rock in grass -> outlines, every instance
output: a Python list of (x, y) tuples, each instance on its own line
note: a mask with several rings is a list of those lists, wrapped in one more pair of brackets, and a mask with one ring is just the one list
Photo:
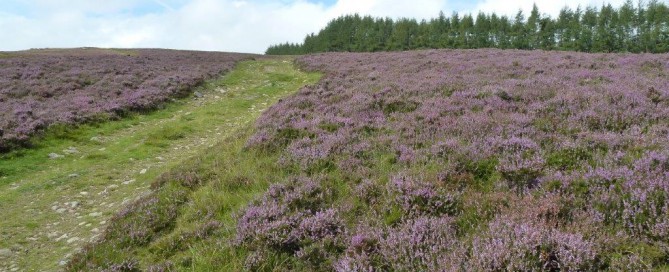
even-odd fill
[(122, 182), (123, 185), (127, 185), (132, 183), (135, 182), (135, 179), (133, 179), (126, 181)]
[(12, 255), (12, 251), (9, 249), (3, 248), (1, 249), (0, 250), (0, 257), (8, 257)]
[(89, 216), (92, 217), (97, 217), (102, 215), (102, 213), (100, 212), (92, 212), (94, 213), (90, 213)]
[(69, 154), (74, 154), (79, 153), (78, 149), (74, 147), (68, 147), (68, 149), (63, 150), (64, 153)]
[(65, 156), (55, 153), (51, 153), (47, 156), (51, 159), (57, 159), (62, 158)]

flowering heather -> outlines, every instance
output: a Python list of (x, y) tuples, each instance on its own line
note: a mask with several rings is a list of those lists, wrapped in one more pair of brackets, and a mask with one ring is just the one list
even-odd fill
[[(330, 196), (321, 199), (315, 207), (289, 205), (301, 189), (280, 190), (283, 201), (267, 197), (283, 185), (275, 185), (262, 200), (248, 208), (238, 223), (241, 246), (263, 254), (253, 254), (255, 264), (268, 262), (267, 256), (284, 256), (288, 268), (305, 268), (300, 249), (318, 246), (328, 268), (342, 271), (545, 270), (645, 270), (669, 265), (669, 55), (631, 54), (598, 54), (484, 49), (480, 50), (436, 50), (383, 53), (332, 53), (299, 57), (296, 63), (305, 69), (322, 71), (325, 75), (319, 84), (303, 88), (299, 93), (274, 105), (256, 122), (257, 133), (247, 142), (247, 147), (281, 153), (281, 163), (299, 175), (320, 175), (309, 187), (331, 188)], [(325, 212), (337, 215), (336, 231), (325, 231), (333, 244), (323, 245), (320, 235), (306, 239), (296, 236), (304, 220)]]
[(334, 266), (336, 271), (374, 271), (373, 267), (391, 271), (440, 271), (440, 259), (450, 256), (457, 241), (450, 218), (426, 217), (421, 217), (416, 219), (409, 220), (401, 225), (384, 229), (360, 229), (350, 239), (347, 250)]
[(535, 199), (517, 199), (518, 205), (513, 211), (499, 214), (489, 223), (487, 231), (474, 238), (468, 253), (471, 258), (462, 258), (463, 266), (472, 271), (507, 271), (550, 270), (580, 271), (595, 270), (598, 264), (597, 258), (600, 254), (593, 241), (587, 239), (580, 233), (573, 233), (567, 228), (561, 228), (560, 199), (552, 195)]
[(446, 214), (453, 214), (457, 213), (458, 207), (457, 208), (458, 197), (454, 196), (447, 192), (440, 191), (434, 188), (434, 184), (417, 181), (410, 177), (402, 176), (392, 177), (390, 183), (390, 194), (395, 196), (395, 201), (403, 210), (408, 215), (435, 214), (435, 215)]
[(259, 204), (250, 206), (239, 220), (236, 243), (257, 251), (247, 259), (247, 267), (252, 270), (257, 269), (257, 265), (261, 265), (259, 257), (267, 251), (294, 254), (298, 257), (318, 263), (322, 256), (312, 256), (320, 253), (318, 247), (324, 247), (329, 243), (337, 243), (336, 239), (343, 231), (343, 223), (335, 209), (326, 209), (322, 207), (331, 197), (331, 191), (324, 187), (315, 180), (308, 178), (297, 178), (286, 185), (273, 185), (263, 197)]
[(249, 59), (251, 55), (226, 53), (165, 50), (151, 49), (129, 50), (75, 49), (73, 50), (33, 50), (13, 53), (0, 59), (0, 150), (7, 149), (18, 144), (25, 144), (29, 137), (52, 124), (75, 124), (101, 118), (115, 118), (127, 111), (138, 111), (154, 109), (170, 99), (187, 95), (190, 88), (200, 84), (205, 80), (230, 70), (238, 60)]

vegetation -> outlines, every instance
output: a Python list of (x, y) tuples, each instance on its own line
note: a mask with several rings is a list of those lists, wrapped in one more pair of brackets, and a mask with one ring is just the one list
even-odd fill
[(280, 158), (277, 164), (292, 171), (289, 177), (278, 181), (240, 213), (234, 243), (246, 256), (245, 266), (248, 270), (349, 271), (603, 271), (666, 270), (669, 266), (669, 189), (669, 143), (667, 139), (669, 98), (666, 55), (601, 54), (487, 49), (483, 50), (435, 50), (377, 53), (333, 53), (302, 56), (297, 61), (305, 69), (321, 71), (326, 75), (318, 85), (311, 86), (272, 107), (257, 122), (257, 130), (247, 143), (253, 152), (269, 152)]
[[(428, 22), (348, 16), (337, 19), (317, 35), (310, 35), (303, 45), (288, 44), (269, 48), (279, 53), (400, 50), (437, 47), (466, 48), (494, 47), (556, 51), (486, 49), (466, 50), (422, 50), (374, 53), (335, 52), (297, 57), (263, 57), (258, 60), (237, 62), (250, 56), (189, 53), (190, 58), (158, 50), (147, 53), (169, 56), (171, 68), (190, 63), (186, 80), (157, 76), (181, 73), (153, 62), (151, 74), (135, 68), (132, 77), (149, 91), (105, 78), (120, 76), (112, 71), (61, 73), (61, 63), (50, 65), (56, 78), (27, 76), (25, 82), (61, 82), (59, 77), (74, 78), (78, 85), (59, 93), (59, 99), (35, 98), (21, 78), (35, 69), (0, 83), (23, 87), (0, 88), (0, 106), (11, 106), (10, 140), (0, 158), (0, 270), (133, 271), (577, 271), (664, 271), (669, 269), (669, 58), (668, 54), (618, 54), (557, 51), (570, 50), (593, 52), (665, 52), (668, 8), (658, 1), (635, 5), (630, 0), (617, 10), (609, 5), (573, 11), (565, 7), (557, 20), (540, 14), (536, 6), (526, 21), (521, 11), (513, 20), (493, 15), (439, 17)], [(85, 118), (68, 121), (49, 119), (47, 105), (66, 105), (71, 94), (85, 90), (97, 97), (74, 101)], [(125, 106), (118, 111), (98, 110), (108, 92), (76, 86), (93, 86), (99, 82), (111, 85)], [(103, 50), (105, 54), (135, 59), (137, 67), (151, 59), (134, 50)], [(193, 66), (193, 59), (221, 56), (223, 70)], [(31, 67), (18, 58), (1, 56), (0, 69), (7, 71)], [(236, 62), (236, 68), (222, 78), (206, 81), (210, 71), (226, 71)], [(73, 107), (53, 107), (54, 114), (73, 115)], [(30, 148), (13, 148), (20, 143), (19, 135), (32, 139)], [(99, 57), (99, 51), (78, 51)], [(23, 130), (22, 121), (36, 126)], [(53, 54), (50, 50), (28, 54)]]
[(669, 162), (666, 109), (669, 105), (666, 55), (595, 54), (487, 49), (483, 50), (436, 50), (378, 53), (332, 53), (298, 57), (298, 66), (325, 74), (322, 80), (275, 104), (257, 120), (254, 128), (246, 128), (198, 157), (160, 176), (153, 183), (154, 191), (117, 214), (101, 240), (74, 257), (67, 270), (145, 270), (356, 271), (497, 271), (570, 270), (581, 271), (660, 270), (669, 268), (668, 189)]
[(4, 58), (0, 58), (0, 152), (5, 152), (23, 146), (30, 146), (30, 139), (52, 125), (73, 125), (117, 119), (132, 112), (144, 112), (159, 108), (172, 99), (188, 96), (192, 93), (192, 89), (205, 81), (231, 70), (238, 61), (252, 58), (252, 55), (246, 54), (149, 49), (127, 50), (85, 48), (79, 49), (58, 50), (54, 49), (31, 50), (12, 53)]
[(655, 0), (634, 4), (631, 0), (627, 0), (622, 6), (615, 8), (609, 4), (598, 7), (575, 8), (564, 7), (556, 18), (541, 14), (535, 4), (529, 16), (520, 11), (512, 18), (505, 15), (479, 13), (475, 15), (454, 13), (449, 17), (441, 11), (438, 17), (427, 21), (404, 18), (396, 20), (388, 18), (374, 18), (369, 16), (349, 15), (336, 18), (317, 34), (309, 34), (301, 44), (287, 43), (270, 46), (265, 53), (271, 55), (292, 55), (322, 52), (366, 52), (389, 51), (436, 48), (467, 49), (484, 48), (558, 50), (588, 52), (645, 52), (660, 53), (669, 52), (669, 10), (665, 3)]
[[(293, 92), (305, 84), (315, 83), (319, 79), (319, 74), (299, 72), (293, 69), (292, 59), (276, 59), (243, 63), (223, 79), (213, 84), (223, 86), (232, 93), (220, 102), (229, 106), (219, 105), (206, 111), (224, 111), (230, 118), (223, 135), (212, 135), (216, 144), (208, 145), (191, 157), (179, 159), (179, 165), (157, 177), (151, 185), (153, 189), (151, 193), (126, 207), (111, 220), (109, 225), (98, 241), (85, 248), (83, 252), (75, 256), (67, 267), (69, 271), (116, 269), (124, 268), (165, 269), (173, 266), (204, 271), (227, 270), (232, 271), (241, 269), (242, 265), (233, 261), (240, 252), (227, 246), (225, 240), (236, 224), (234, 214), (255, 197), (263, 192), (272, 181), (283, 177), (287, 173), (275, 164), (277, 157), (261, 152), (255, 152), (245, 149), (245, 142), (252, 130), (251, 123), (259, 114), (261, 110), (281, 97)], [(207, 115), (193, 116), (194, 120), (210, 123), (212, 117)]]
[[(234, 148), (234, 141), (244, 141), (251, 124), (261, 112), (282, 97), (295, 91), (302, 85), (315, 82), (320, 75), (303, 73), (293, 69), (291, 57), (239, 62), (234, 70), (222, 77), (216, 77), (189, 91), (200, 93), (165, 104), (164, 108), (143, 114), (131, 113), (116, 121), (92, 123), (75, 126), (53, 126), (46, 130), (43, 137), (35, 138), (33, 147), (18, 149), (0, 155), (0, 235), (0, 250), (10, 250), (0, 255), (0, 271), (10, 271), (13, 267), (28, 271), (46, 271), (62, 269), (62, 264), (68, 260), (86, 244), (99, 239), (106, 228), (113, 228), (115, 220), (110, 218), (150, 190), (151, 183), (169, 169), (180, 168), (223, 156), (238, 157), (247, 153)], [(212, 179), (231, 169), (220, 165), (201, 164), (202, 168), (191, 169), (198, 178), (188, 179), (190, 172), (182, 175), (186, 185), (193, 187), (197, 181)], [(161, 195), (169, 198), (159, 200), (156, 208), (165, 203), (181, 204), (187, 195), (181, 194), (178, 186), (171, 186), (170, 194)], [(247, 188), (256, 178), (245, 180), (241, 176), (231, 188)], [(168, 210), (158, 210), (166, 213), (159, 220), (167, 226), (171, 226)], [(244, 163), (251, 167), (263, 160), (258, 156)], [(63, 157), (49, 158), (49, 153), (58, 153)], [(246, 203), (240, 198), (238, 205)], [(220, 201), (226, 206), (232, 203)]]

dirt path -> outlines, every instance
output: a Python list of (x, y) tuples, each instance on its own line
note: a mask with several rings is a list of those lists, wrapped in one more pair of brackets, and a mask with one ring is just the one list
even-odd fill
[(53, 145), (28, 152), (16, 158), (3, 158), (0, 163), (13, 163), (25, 170), (12, 176), (0, 177), (0, 271), (44, 271), (57, 270), (69, 257), (86, 243), (97, 238), (112, 215), (127, 203), (146, 193), (152, 180), (167, 169), (212, 146), (243, 125), (254, 120), (266, 108), (280, 98), (293, 92), (317, 75), (303, 73), (293, 69), (291, 59), (276, 59), (241, 63), (235, 70), (221, 79), (212, 82), (195, 92), (193, 98), (177, 102), (163, 110), (126, 120), (82, 128), (76, 132), (78, 137), (56, 141)]

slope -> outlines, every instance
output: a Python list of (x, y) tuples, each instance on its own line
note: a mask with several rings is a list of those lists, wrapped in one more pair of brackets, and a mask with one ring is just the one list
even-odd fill
[(293, 92), (303, 85), (317, 80), (318, 75), (300, 72), (293, 68), (291, 58), (274, 58), (240, 63), (234, 71), (221, 78), (208, 82), (195, 91), (192, 98), (174, 102), (164, 109), (145, 115), (137, 115), (115, 122), (85, 125), (76, 128), (60, 127), (51, 129), (38, 147), (6, 154), (0, 158), (0, 270), (56, 270), (86, 243), (96, 240), (109, 224), (111, 216), (128, 204), (150, 192), (149, 184), (162, 173), (185, 162), (195, 160), (204, 152), (218, 146), (220, 142), (246, 128), (262, 111), (281, 97)]

